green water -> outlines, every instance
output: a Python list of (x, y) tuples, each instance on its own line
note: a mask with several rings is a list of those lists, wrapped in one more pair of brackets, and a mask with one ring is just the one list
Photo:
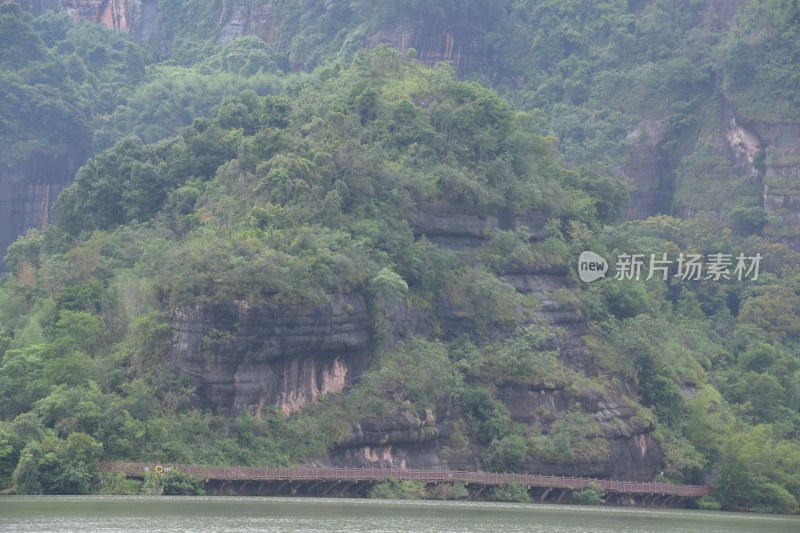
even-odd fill
[(460, 502), (435, 502), (338, 499), (226, 497), (0, 497), (0, 531), (27, 532), (148, 532), (305, 532), (469, 532), (473, 531), (510, 532), (546, 531), (551, 532), (609, 532), (629, 531), (664, 532), (800, 532), (800, 517), (695, 511), (600, 507), (586, 507)]

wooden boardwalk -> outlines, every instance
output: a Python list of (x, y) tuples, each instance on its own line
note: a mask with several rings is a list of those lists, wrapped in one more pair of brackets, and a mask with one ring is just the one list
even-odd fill
[(288, 468), (270, 467), (222, 467), (176, 464), (156, 464), (116, 462), (103, 464), (100, 470), (113, 473), (121, 472), (130, 477), (143, 477), (148, 471), (163, 472), (176, 471), (201, 478), (207, 481), (314, 482), (332, 481), (339, 482), (377, 482), (392, 478), (400, 480), (418, 480), (427, 484), (460, 482), (466, 485), (498, 486), (508, 482), (518, 482), (529, 488), (581, 490), (595, 483), (607, 493), (638, 495), (668, 496), (682, 498), (692, 498), (705, 496), (711, 492), (711, 487), (695, 485), (677, 485), (668, 483), (619, 481), (578, 477), (552, 476), (512, 473), (489, 473), (464, 471), (385, 468), (341, 468), (309, 467)]

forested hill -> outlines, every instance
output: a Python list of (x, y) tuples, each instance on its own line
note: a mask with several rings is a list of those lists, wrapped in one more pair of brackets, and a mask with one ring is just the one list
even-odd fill
[[(155, 491), (96, 471), (101, 459), (233, 465), (317, 465), (439, 467), (713, 484), (716, 491), (698, 504), (708, 508), (797, 512), (800, 498), (800, 287), (792, 234), (794, 93), (791, 51), (798, 22), (789, 3), (479, 3), (432, 8), (410, 3), (181, 2), (101, 2), (118, 11), (115, 19), (89, 7), (31, 18), (16, 3), (0, 3), (0, 64), (3, 183), (34, 191), (49, 185), (35, 176), (56, 174), (73, 183), (56, 199), (51, 223), (9, 246), (0, 296), (0, 485), (19, 494)], [(625, 179), (633, 161), (660, 177), (644, 220), (622, 221), (648, 188)], [(671, 260), (665, 274), (626, 276), (615, 264), (622, 253)], [(605, 280), (579, 282), (578, 256), (590, 249), (612, 263)], [(705, 270), (732, 261), (724, 276), (687, 274), (682, 261), (697, 254)], [(75, 25), (68, 17), (91, 18), (130, 32), (144, 43), (93, 24)], [(446, 64), (430, 48), (410, 46), (442, 34)], [(759, 47), (774, 47), (791, 54), (757, 62)], [(738, 255), (761, 263), (744, 275), (734, 269)], [(780, 210), (769, 201), (778, 179), (782, 185)], [(465, 60), (466, 40), (485, 56)], [(678, 210), (680, 197), (699, 204)]]
[[(384, 43), (410, 53), (429, 66), (443, 60), (450, 61), (461, 75), (497, 89), (519, 110), (543, 110), (545, 132), (559, 138), (559, 156), (570, 165), (593, 164), (630, 182), (631, 198), (624, 211), (627, 219), (642, 219), (660, 212), (686, 218), (705, 211), (796, 247), (800, 245), (800, 227), (792, 213), (799, 200), (795, 182), (800, 154), (800, 106), (798, 102), (798, 8), (790, 1), (707, 0), (678, 2), (663, 0), (588, 2), (582, 0), (433, 2), (342, 1), (199, 1), (85, 0), (78, 2), (20, 2), (25, 9), (38, 15), (53, 7), (75, 20), (95, 21), (146, 45), (119, 67), (141, 69), (143, 64), (162, 63), (162, 67), (149, 69), (146, 78), (123, 72), (133, 93), (118, 93), (108, 83), (103, 105), (90, 98), (102, 120), (89, 126), (97, 141), (60, 148), (62, 160), (50, 174), (63, 177), (43, 179), (46, 170), (25, 168), (23, 153), (12, 159), (11, 178), (59, 190), (75, 170), (74, 163), (132, 131), (149, 142), (174, 132), (177, 124), (187, 125), (196, 113), (205, 114), (222, 93), (236, 94), (243, 82), (197, 79), (199, 63), (248, 77), (259, 72), (268, 76), (247, 83), (260, 94), (277, 90), (274, 77), (290, 72), (307, 72), (336, 60), (349, 60), (358, 50)], [(47, 215), (38, 212), (42, 190), (24, 213), (33, 225)], [(174, 89), (189, 84), (205, 90), (183, 91), (183, 101), (173, 99)], [(195, 67), (189, 71), (162, 68), (165, 61), (174, 66)], [(59, 171), (67, 154), (73, 166), (66, 172)], [(91, 70), (102, 54), (85, 62)]]

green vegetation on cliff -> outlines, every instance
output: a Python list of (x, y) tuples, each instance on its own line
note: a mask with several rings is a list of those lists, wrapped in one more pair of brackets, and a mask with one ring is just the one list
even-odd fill
[[(502, 249), (515, 250), (523, 263), (544, 256), (549, 264), (567, 264), (567, 247), (555, 228), (560, 222), (599, 228), (600, 217), (592, 205), (609, 200), (577, 187), (591, 178), (559, 167), (552, 162), (550, 140), (538, 134), (528, 115), (515, 113), (494, 93), (473, 83), (456, 81), (446, 65), (430, 72), (387, 47), (359, 56), (350, 66), (321, 73), (318, 81), (297, 85), (281, 96), (260, 97), (251, 91), (221, 100), (209, 119), (197, 119), (176, 136), (151, 145), (130, 136), (88, 162), (55, 207), (56, 223), (41, 233), (34, 232), (11, 247), (5, 260), (13, 272), (4, 278), (0, 298), (3, 339), (0, 379), (3, 427), (9, 439), (3, 476), (9, 482), (13, 471), (33, 478), (45, 468), (32, 451), (47, 439), (59, 442), (79, 430), (102, 446), (102, 459), (130, 459), (231, 464), (288, 464), (322, 453), (343, 437), (349, 423), (406, 409), (429, 410), (483, 381), (490, 384), (511, 375), (520, 381), (560, 380), (569, 374), (549, 351), (541, 362), (524, 351), (542, 349), (547, 327), (522, 327), (533, 318), (535, 301), (519, 294), (496, 274), (503, 271)], [(379, 348), (378, 361), (347, 394), (331, 394), (288, 419), (280, 410), (246, 411), (233, 419), (193, 408), (193, 387), (165, 363), (172, 312), (182, 306), (233, 300), (317, 304), (332, 294), (353, 292), (388, 301), (412, 297), (419, 306), (433, 307), (441, 299), (451, 301), (487, 342), (497, 331), (520, 329), (507, 346), (500, 338), (480, 348), (468, 341), (464, 348), (475, 354), (454, 359), (448, 342), (413, 337), (397, 344), (377, 307), (373, 317)], [(553, 236), (530, 244), (525, 233), (499, 232), (485, 250), (493, 269), (473, 261), (472, 254), (441, 249), (425, 239), (415, 239), (411, 225), (420, 206), (432, 201), (470, 210), (508, 209), (512, 214), (540, 209), (553, 219)], [(517, 431), (510, 426), (497, 429), (498, 441)], [(497, 361), (491, 356), (496, 347), (505, 355)]]
[[(352, 437), (355, 425), (408, 416), (449, 419), (449, 434), (440, 438), (440, 457), (492, 471), (519, 471), (535, 464), (586, 469), (610, 456), (608, 435), (652, 434), (664, 453), (663, 477), (681, 483), (715, 482), (714, 502), (727, 509), (797, 512), (800, 498), (800, 290), (797, 252), (759, 237), (764, 216), (746, 205), (724, 229), (716, 218), (681, 220), (666, 216), (619, 224), (627, 196), (626, 187), (603, 171), (626, 132), (625, 105), (648, 98), (669, 117), (661, 155), (672, 158), (695, 125), (696, 97), (710, 92), (718, 59), (728, 77), (759, 71), (753, 86), (723, 82), (733, 101), (773, 75), (785, 86), (792, 74), (781, 58), (761, 65), (734, 62), (774, 42), (787, 44), (798, 21), (787, 3), (767, 2), (762, 9), (783, 22), (763, 28), (751, 12), (760, 39), (712, 43), (720, 56), (683, 55), (699, 22), (696, 1), (670, 7), (658, 2), (555, 3), (469, 2), (465, 3), (309, 2), (304, 12), (293, 2), (278, 2), (282, 32), (274, 49), (250, 36), (220, 47), (175, 22), (171, 64), (156, 52), (91, 25), (72, 26), (63, 16), (26, 17), (14, 4), (0, 4), (0, 81), (15, 98), (0, 103), (4, 163), (14, 163), (38, 150), (76, 139), (97, 151), (58, 200), (53, 224), (16, 241), (4, 259), (10, 271), (0, 281), (0, 486), (28, 494), (130, 490), (124, 482), (96, 475), (101, 459), (240, 465), (288, 465), (320, 457)], [(262, 403), (231, 413), (201, 409), (196, 386), (168, 362), (175, 312), (216, 303), (317, 305), (350, 292), (366, 299), (372, 335), (370, 365), (343, 390), (320, 395), (300, 411)], [(363, 52), (347, 29), (366, 22), (387, 25), (408, 16), (442, 22), (454, 11), (488, 24), (491, 50), (512, 49), (505, 61), (524, 73), (529, 85), (510, 95), (513, 102), (546, 110), (519, 112), (496, 93), (474, 81), (460, 81), (447, 63), (428, 69), (388, 46)], [(763, 254), (760, 278), (738, 281), (604, 280), (575, 288), (576, 256), (588, 248), (610, 259), (621, 253)], [(486, 229), (467, 246), (440, 246), (420, 234), (418, 220), (429, 212), (534, 221)], [(504, 394), (517, 390), (559, 392), (563, 406), (541, 404), (522, 418)], [(511, 282), (513, 275), (561, 273), (565, 287), (520, 292)], [(598, 403), (613, 395), (633, 412), (623, 428), (619, 417), (600, 421)], [(344, 59), (302, 77), (284, 76), (288, 63), (322, 64), (341, 53)], [(395, 315), (420, 311), (430, 327), (401, 332)], [(177, 479), (164, 486), (153, 480), (144, 490), (197, 491), (196, 480)], [(181, 2), (202, 29), (215, 16), (198, 2)], [(372, 495), (420, 494), (419, 487), (388, 483)], [(232, 334), (215, 330), (203, 339), (205, 357)], [(524, 488), (509, 485), (494, 492), (497, 499), (524, 501)], [(782, 92), (777, 97), (789, 117), (797, 104)], [(596, 504), (603, 495), (589, 490), (576, 499)], [(553, 324), (559, 311), (579, 326)], [(563, 161), (594, 164), (567, 168)]]

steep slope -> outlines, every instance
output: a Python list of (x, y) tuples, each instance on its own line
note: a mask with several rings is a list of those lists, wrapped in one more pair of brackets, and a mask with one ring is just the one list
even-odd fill
[[(95, 116), (114, 108), (115, 100), (112, 93), (137, 77), (137, 60), (142, 52), (124, 37), (86, 27), (70, 29), (68, 20), (56, 16), (43, 17), (35, 23), (20, 10), (17, 4), (4, 2), (0, 6), (0, 25), (4, 49), (0, 62), (0, 85), (5, 96), (0, 104), (0, 141), (4, 147), (0, 155), (0, 247), (3, 257), (8, 246), (29, 228), (41, 228), (49, 222), (53, 205), (58, 195), (73, 179), (77, 171), (92, 152)], [(93, 42), (93, 49), (82, 46), (85, 41)]]
[[(769, 49), (791, 50), (795, 18), (790, 4), (745, 4), (712, 12), (717, 3), (625, 2), (518, 2), (509, 13), (482, 3), (453, 4), (329, 3), (270, 3), (267, 43), (252, 35), (219, 45), (234, 34), (261, 31), (249, 20), (265, 3), (184, 2), (181, 10), (160, 12), (157, 49), (146, 52), (118, 34), (51, 15), (31, 21), (3, 3), (2, 22), (18, 29), (0, 53), (6, 83), (61, 121), (26, 122), (6, 100), (3, 126), (13, 164), (44, 152), (61, 158), (75, 139), (104, 151), (89, 159), (56, 203), (54, 224), (13, 244), (0, 291), (0, 479), (23, 493), (97, 491), (95, 471), (69, 457), (217, 463), (443, 466), (649, 479), (659, 472), (672, 481), (716, 484), (709, 507), (794, 512), (798, 509), (800, 334), (797, 253), (758, 234), (791, 242), (795, 156), (791, 54), (758, 64), (752, 58)], [(697, 253), (707, 269), (712, 255), (761, 257), (760, 276), (689, 277), (683, 263)], [(466, 76), (478, 64), (519, 108), (543, 107), (525, 114), (477, 83), (458, 82), (455, 67), (424, 68), (408, 56), (412, 43), (423, 58), (450, 57)], [(649, 180), (632, 189), (639, 215), (674, 211), (685, 220), (662, 216), (612, 226), (628, 199), (616, 173), (620, 166)], [(665, 276), (615, 276), (615, 258), (627, 253), (672, 260)], [(606, 279), (587, 284), (576, 282), (577, 256), (591, 249), (612, 263)], [(287, 85), (279, 98), (273, 73), (313, 67), (332, 57), (353, 58)], [(54, 88), (95, 90), (98, 108), (75, 96), (60, 101)], [(180, 64), (150, 64), (161, 56)]]
[[(32, 386), (5, 407), (4, 418), (37, 417), (55, 395), (88, 394), (109, 406), (145, 401), (125, 409), (123, 419), (102, 424), (102, 429), (78, 425), (106, 445), (106, 457), (171, 456), (178, 460), (213, 460), (206, 450), (193, 449), (182, 429), (163, 441), (151, 434), (172, 419), (182, 426), (208, 409), (211, 423), (245, 424), (225, 462), (272, 463), (310, 461), (319, 464), (485, 467), (649, 479), (663, 460), (646, 411), (599, 375), (581, 337), (590, 332), (575, 296), (560, 224), (598, 225), (594, 193), (577, 187), (598, 177), (569, 172), (553, 162), (547, 139), (532, 130), (525, 114), (515, 115), (495, 94), (472, 83), (457, 82), (446, 66), (432, 71), (384, 47), (316, 83), (298, 86), (286, 97), (257, 97), (253, 92), (224, 100), (210, 120), (198, 120), (177, 137), (150, 146), (129, 138), (86, 164), (56, 205), (57, 224), (15, 246), (11, 256), (15, 274), (6, 278), (9, 312), (17, 289), (34, 280), (35, 291), (44, 290), (56, 261), (66, 261), (66, 274), (51, 297), (36, 298), (31, 317), (6, 322), (12, 341), (3, 357), (4, 370), (26, 356), (40, 362), (25, 370)], [(52, 305), (57, 336), (38, 345), (24, 344), (25, 331), (49, 320), (33, 310)], [(490, 456), (507, 442), (523, 449), (523, 462)], [(573, 448), (556, 452), (550, 435), (568, 433)], [(40, 419), (43, 431), (66, 422), (60, 414)], [(50, 374), (73, 358), (79, 374)], [(23, 385), (4, 373), (3, 392)], [(116, 373), (98, 374), (104, 365), (121, 365)], [(290, 435), (309, 433), (302, 446)], [(119, 424), (144, 429), (133, 435)]]
[[(225, 94), (236, 94), (249, 87), (264, 95), (278, 89), (277, 77), (265, 74), (269, 71), (281, 71), (265, 49), (267, 45), (243, 42), (210, 55), (197, 57), (207, 61), (203, 69), (148, 68), (158, 57), (157, 46), (135, 44), (124, 32), (144, 41), (153, 29), (149, 21), (155, 17), (156, 2), (27, 2), (22, 6), (41, 17), (32, 20), (14, 1), (0, 4), (0, 27), (4, 47), (0, 67), (0, 84), (6, 97), (0, 105), (0, 139), (4, 147), (0, 155), (0, 211), (4, 220), (0, 232), (0, 255), (4, 256), (8, 246), (29, 228), (41, 228), (50, 221), (52, 204), (62, 189), (71, 182), (80, 167), (91, 155), (109, 147), (126, 134), (134, 132), (146, 140), (154, 141), (176, 133), (178, 128), (189, 124), (197, 116), (206, 114)], [(50, 9), (63, 9), (55, 15)], [(0, 270), (5, 269), (0, 257)]]
[[(493, 85), (523, 109), (540, 108), (546, 112), (548, 131), (560, 140), (561, 157), (568, 165), (597, 164), (630, 184), (631, 200), (624, 211), (627, 219), (643, 219), (660, 212), (688, 218), (702, 211), (715, 213), (746, 232), (763, 232), (775, 240), (797, 245), (799, 231), (795, 211), (798, 142), (794, 141), (798, 114), (792, 95), (791, 59), (796, 53), (790, 35), (795, 19), (791, 8), (776, 4), (762, 10), (757, 2), (702, 2), (676, 5), (667, 1), (611, 2), (599, 6), (559, 2), (438, 4), (433, 6), (361, 2), (350, 5), (319, 2), (183, 2), (169, 6), (152, 1), (21, 2), (22, 7), (36, 15), (60, 9), (74, 21), (91, 21), (151, 44), (160, 56), (189, 66), (242, 36), (255, 36), (269, 46), (275, 63), (285, 70), (306, 71), (333, 59), (349, 59), (357, 50), (386, 44), (411, 53), (426, 65), (449, 60), (462, 76), (478, 78)], [(135, 131), (153, 141), (187, 123), (178, 109), (157, 127), (137, 127), (127, 119), (119, 132)], [(735, 130), (743, 128), (758, 140), (751, 148), (758, 170), (735, 155), (742, 147)], [(26, 198), (24, 203), (42, 205), (42, 198)], [(31, 180), (44, 183), (48, 178), (35, 175)]]
[[(50, 222), (52, 207), (61, 191), (69, 185), (78, 169), (87, 157), (83, 146), (72, 146), (70, 151), (55, 155), (34, 154), (24, 161), (11, 165), (0, 162), (0, 239), (0, 250), (5, 251), (20, 236), (32, 228), (43, 228)], [(4, 270), (4, 264), (0, 260), (0, 270)]]

